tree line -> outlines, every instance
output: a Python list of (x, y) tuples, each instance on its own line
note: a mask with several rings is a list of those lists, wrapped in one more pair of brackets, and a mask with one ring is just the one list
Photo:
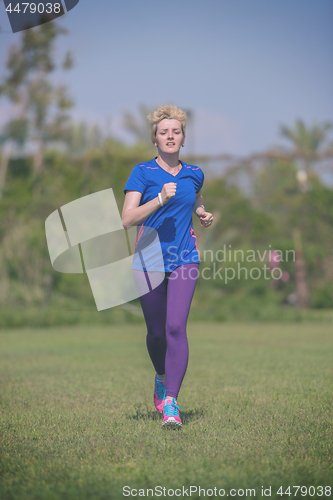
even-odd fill
[[(124, 114), (124, 124), (137, 140), (134, 146), (127, 146), (104, 133), (99, 127), (91, 127), (71, 122), (70, 111), (74, 104), (65, 86), (52, 83), (52, 74), (59, 66), (66, 72), (73, 67), (73, 55), (67, 52), (57, 66), (54, 54), (54, 42), (66, 32), (54, 22), (23, 32), (19, 42), (10, 49), (4, 75), (0, 75), (0, 97), (12, 103), (12, 117), (1, 130), (0, 177), (0, 307), (38, 305), (60, 307), (94, 307), (92, 296), (85, 276), (56, 273), (51, 267), (45, 240), (44, 221), (51, 212), (72, 200), (112, 186), (120, 211), (123, 203), (123, 187), (134, 165), (154, 156), (155, 152), (150, 143), (148, 126), (144, 120), (149, 108), (141, 105), (139, 117), (129, 111)], [(279, 135), (289, 140), (290, 148), (241, 159), (228, 158), (229, 166), (220, 176), (208, 176), (202, 192), (216, 220), (210, 231), (205, 231), (194, 221), (199, 247), (216, 253), (223, 248), (244, 250), (257, 249), (261, 252), (294, 249), (296, 258), (294, 262), (278, 262), (284, 278), (267, 280), (264, 276), (247, 280), (243, 276), (228, 283), (224, 279), (199, 280), (196, 296), (205, 314), (221, 319), (221, 303), (229, 305), (229, 311), (237, 311), (241, 304), (256, 308), (268, 307), (333, 308), (333, 235), (333, 191), (324, 182), (318, 172), (318, 163), (324, 160), (330, 169), (333, 153), (332, 124), (328, 122), (307, 125), (300, 118), (291, 126), (281, 126)], [(183, 159), (203, 167), (210, 159), (195, 157)], [(271, 271), (275, 265), (271, 258), (264, 262)], [(206, 262), (205, 266), (213, 272), (214, 262)], [(226, 264), (236, 271), (237, 261)], [(245, 263), (250, 273), (253, 266), (250, 261)]]

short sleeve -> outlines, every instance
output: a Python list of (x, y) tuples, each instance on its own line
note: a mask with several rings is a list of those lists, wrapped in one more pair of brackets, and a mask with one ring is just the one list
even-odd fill
[(124, 190), (124, 194), (126, 194), (126, 190), (132, 190), (140, 192), (143, 194), (145, 190), (146, 186), (146, 181), (143, 168), (139, 165), (136, 165), (133, 169), (126, 183)]
[(204, 181), (204, 174), (200, 168), (198, 178), (196, 184), (196, 193), (199, 193), (203, 185)]

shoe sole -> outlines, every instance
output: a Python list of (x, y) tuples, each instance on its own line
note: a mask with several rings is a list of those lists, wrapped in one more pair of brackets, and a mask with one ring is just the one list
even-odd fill
[(172, 429), (180, 429), (182, 427), (182, 423), (181, 423), (174, 421), (165, 421), (167, 422), (162, 422), (162, 426), (165, 428)]

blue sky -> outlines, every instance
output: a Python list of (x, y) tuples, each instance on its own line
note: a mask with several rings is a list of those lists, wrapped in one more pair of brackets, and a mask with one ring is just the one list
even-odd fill
[[(187, 148), (198, 154), (228, 153), (242, 155), (262, 151), (277, 144), (287, 145), (284, 139), (278, 137), (280, 124), (292, 125), (295, 119), (302, 118), (308, 124), (333, 119), (333, 2), (328, 0), (200, 0), (138, 1), (80, 0), (78, 6), (61, 19), (61, 23), (71, 32), (56, 45), (59, 56), (70, 48), (75, 55), (76, 67), (65, 76), (55, 75), (67, 83), (75, 102), (72, 117), (98, 123), (104, 128), (109, 123), (113, 134), (125, 140), (130, 139), (122, 128), (122, 114), (125, 109), (136, 112), (141, 102), (149, 107), (171, 102), (194, 112), (194, 126), (188, 128)], [(4, 4), (0, 0), (0, 75), (3, 70), (8, 48), (20, 36), (12, 34), (4, 10)], [(10, 112), (7, 103), (0, 100), (0, 125)]]

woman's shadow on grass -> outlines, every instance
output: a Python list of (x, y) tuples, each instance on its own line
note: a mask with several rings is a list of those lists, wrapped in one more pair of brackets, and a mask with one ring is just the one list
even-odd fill
[[(127, 415), (127, 420), (146, 421), (161, 421), (161, 414), (155, 409), (149, 407), (146, 405), (142, 404), (135, 407), (135, 413)], [(192, 420), (196, 420), (202, 418), (205, 414), (205, 410), (202, 408), (196, 408), (192, 410), (181, 411), (180, 416), (181, 414), (182, 423), (188, 423), (192, 421)]]

